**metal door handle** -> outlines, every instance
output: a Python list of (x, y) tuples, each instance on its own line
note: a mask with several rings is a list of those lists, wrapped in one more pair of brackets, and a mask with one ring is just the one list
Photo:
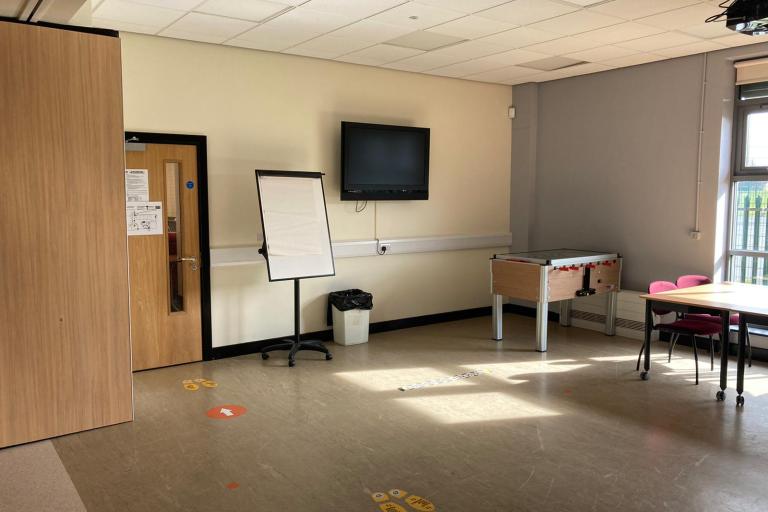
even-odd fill
[(198, 266), (197, 259), (196, 257), (182, 257), (177, 260), (177, 262), (183, 262), (187, 261), (191, 262), (191, 270), (196, 271), (198, 270)]

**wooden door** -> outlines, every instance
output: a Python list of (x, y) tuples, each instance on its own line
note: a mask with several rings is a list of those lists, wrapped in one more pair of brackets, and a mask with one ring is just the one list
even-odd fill
[(128, 240), (130, 269), (131, 329), (133, 364), (134, 371), (202, 360), (201, 298), (199, 212), (197, 185), (197, 158), (195, 146), (163, 144), (127, 144), (126, 167), (130, 170), (147, 170), (149, 203), (162, 203), (162, 220), (155, 234), (133, 234), (129, 202)]
[(51, 437), (131, 420), (133, 416), (129, 329), (128, 270), (126, 243), (120, 41), (117, 37), (0, 21), (0, 447)]

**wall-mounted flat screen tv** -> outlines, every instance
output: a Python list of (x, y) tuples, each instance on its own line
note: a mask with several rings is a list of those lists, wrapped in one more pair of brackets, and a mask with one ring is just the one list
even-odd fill
[(428, 194), (430, 129), (423, 128), (348, 122), (344, 121), (341, 125), (341, 175), (342, 179), (341, 200), (427, 200)]

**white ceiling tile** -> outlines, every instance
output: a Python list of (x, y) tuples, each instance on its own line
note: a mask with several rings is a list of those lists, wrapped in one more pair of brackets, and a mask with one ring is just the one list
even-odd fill
[(716, 23), (701, 23), (697, 25), (690, 26), (679, 29), (681, 32), (705, 39), (710, 39), (729, 36), (735, 33), (726, 27), (725, 23), (718, 22)]
[(490, 8), (509, 1), (510, 0), (414, 0), (418, 3), (454, 10), (467, 14), (473, 13)]
[(197, 12), (234, 18), (252, 21), (262, 21), (284, 10), (291, 9), (288, 5), (265, 0), (207, 0), (202, 4), (193, 10)]
[(336, 30), (331, 34), (342, 37), (349, 37), (355, 39), (377, 43), (387, 41), (411, 32), (413, 30), (406, 27), (379, 22), (368, 19), (365, 19)]
[(517, 79), (517, 78), (535, 76), (533, 75), (540, 74), (529, 68), (514, 66), (509, 66), (503, 68), (476, 74), (466, 76), (465, 78), (478, 81), (495, 82), (499, 82)]
[(359, 64), (378, 66), (390, 62), (425, 53), (419, 50), (388, 45), (386, 44), (379, 44), (340, 57), (335, 60)]
[(502, 67), (501, 65), (485, 62), (478, 62), (476, 59), (467, 61), (426, 71), (430, 74), (458, 78), (491, 70)]
[(245, 40), (258, 41), (268, 44), (268, 37), (275, 37), (282, 40), (292, 40), (298, 43), (334, 30), (357, 21), (356, 19), (343, 14), (314, 11), (305, 8), (299, 7), (270, 20), (240, 37)]
[(653, 27), (634, 22), (626, 22), (616, 25), (610, 26), (573, 36), (577, 38), (604, 44), (610, 44), (639, 38), (657, 34), (664, 32), (665, 30), (657, 27)]
[(698, 42), (700, 40), (691, 36), (674, 32), (667, 32), (659, 34), (624, 42), (616, 43), (619, 46), (646, 52), (655, 52), (656, 50)]
[(547, 20), (531, 25), (531, 28), (538, 29), (564, 35), (570, 35), (587, 32), (593, 30), (621, 23), (622, 19), (611, 16), (604, 15), (599, 13), (582, 10)]
[(507, 22), (517, 25), (525, 25), (576, 11), (579, 7), (550, 0), (515, 0), (505, 4), (477, 13), (478, 16), (487, 17), (494, 20)]
[(183, 16), (184, 12), (176, 10), (147, 5), (133, 3), (122, 0), (104, 0), (93, 13), (93, 17), (105, 20), (109, 20), (148, 27), (156, 27), (159, 29), (167, 26)]
[(505, 50), (505, 48), (490, 44), (480, 40), (476, 40), (449, 46), (429, 53), (437, 55), (445, 55), (459, 57), (466, 59), (471, 59), (488, 55), (501, 52)]
[(498, 67), (514, 65), (537, 60), (547, 58), (547, 54), (529, 51), (526, 49), (516, 49), (490, 55), (473, 60), (475, 62), (492, 64)]
[(286, 36), (278, 31), (257, 27), (257, 29), (252, 30), (238, 37), (228, 40), (225, 44), (232, 46), (269, 51), (281, 51), (301, 42), (307, 38), (290, 37)]
[(302, 43), (289, 49), (291, 53), (295, 53), (294, 50), (303, 51), (310, 51), (324, 54), (333, 59), (345, 54), (350, 53), (372, 45), (370, 42), (335, 36), (326, 34)]
[(766, 40), (760, 38), (762, 37), (745, 35), (743, 34), (733, 33), (730, 35), (711, 40), (716, 43), (721, 44), (727, 47), (734, 47), (762, 43)]
[(633, 49), (623, 48), (616, 46), (606, 45), (604, 46), (568, 54), (565, 56), (575, 59), (590, 62), (599, 62), (624, 57), (638, 53), (638, 51)]
[(433, 50), (455, 44), (465, 40), (463, 39), (448, 35), (424, 31), (416, 31), (387, 41), (386, 42), (391, 45), (398, 46), (426, 51)]
[(590, 7), (590, 10), (630, 20), (659, 13), (664, 12), (698, 3), (701, 0), (616, 0)]
[(317, 58), (321, 59), (332, 60), (335, 58), (336, 54), (335, 52), (330, 52), (321, 50), (304, 48), (296, 47), (292, 47), (282, 51), (282, 53), (303, 56)]
[(589, 6), (602, 2), (606, 1), (604, 0), (561, 0), (564, 1), (570, 4), (574, 4), (583, 7), (585, 7)]
[[(129, 0), (135, 3), (165, 8), (185, 11), (189, 11), (201, 4), (205, 0)], [(93, 4), (97, 4), (100, 2), (93, 1)]]
[(102, 28), (110, 29), (127, 32), (150, 34), (156, 34), (160, 29), (160, 27), (140, 24), (136, 24), (98, 18), (92, 18), (92, 26)]
[(573, 66), (584, 63), (580, 60), (562, 56), (555, 56), (553, 57), (548, 57), (528, 62), (521, 63), (520, 66), (542, 71), (550, 71)]
[(208, 42), (223, 42), (231, 38), (256, 26), (256, 23), (235, 19), (192, 12), (188, 14), (158, 34), (168, 37), (176, 37), (196, 40)]
[(466, 39), (473, 39), (493, 34), (514, 28), (517, 25), (497, 21), (482, 17), (470, 15), (428, 29), (428, 31), (459, 37)]
[(25, 7), (26, 1), (20, 0), (5, 0), (4, 2), (0, 2), (0, 16), (7, 17), (16, 17), (22, 14), (22, 11)]
[(311, 0), (301, 6), (304, 8), (308, 8), (312, 10), (333, 13), (343, 12), (347, 15), (361, 19), (365, 18), (402, 4), (408, 0)]
[(573, 36), (569, 36), (525, 47), (525, 50), (537, 52), (549, 55), (560, 55), (580, 51), (597, 47), (600, 43), (587, 39), (583, 39)]
[(526, 27), (521, 27), (489, 36), (478, 40), (487, 42), (507, 49), (518, 48), (556, 39), (560, 36), (556, 34)]
[(559, 79), (606, 71), (613, 69), (612, 67), (604, 64), (594, 63), (586, 63), (549, 72), (549, 79)]
[(658, 55), (647, 53), (638, 53), (633, 55), (604, 61), (603, 64), (609, 65), (615, 67), (624, 67), (638, 65), (657, 61), (665, 59), (665, 57)]
[(695, 43), (669, 48), (656, 50), (656, 53), (665, 57), (670, 58), (680, 57), (688, 55), (703, 53), (720, 50), (726, 47), (710, 41), (701, 41)]
[[(710, 4), (701, 4), (701, 3), (638, 19), (637, 21), (644, 24), (661, 28), (668, 30), (674, 30), (697, 25), (703, 24), (705, 19), (722, 11), (722, 10)], [(724, 26), (724, 23), (719, 24)]]
[(460, 57), (439, 54), (435, 56), (435, 52), (427, 52), (422, 54), (386, 64), (384, 67), (408, 71), (421, 72), (426, 70), (467, 60)]
[(460, 17), (464, 14), (456, 11), (428, 5), (421, 4), (414, 2), (409, 2), (378, 14), (370, 18), (375, 21), (410, 27), (414, 30), (425, 29)]

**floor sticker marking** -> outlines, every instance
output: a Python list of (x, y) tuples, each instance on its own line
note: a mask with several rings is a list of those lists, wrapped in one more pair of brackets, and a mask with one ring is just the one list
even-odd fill
[(197, 391), (201, 385), (207, 388), (214, 388), (218, 386), (216, 382), (212, 380), (201, 378), (194, 379), (186, 379), (182, 381), (183, 386), (186, 390), (191, 391)]
[(240, 484), (236, 482), (231, 482), (227, 484), (226, 485), (225, 487), (230, 490), (234, 490), (240, 487)]
[(444, 384), (485, 374), (490, 374), (492, 370), (486, 369), (482, 369), (480, 370), (472, 370), (459, 374), (447, 377), (432, 379), (418, 383), (406, 385), (398, 388), (401, 391), (407, 391)]
[(207, 411), (207, 417), (214, 419), (233, 419), (246, 413), (247, 409), (241, 406), (228, 404), (217, 406)]
[(390, 501), (390, 495), (392, 499), (402, 500), (412, 509), (421, 512), (436, 512), (437, 509), (433, 503), (425, 498), (414, 495), (410, 495), (405, 491), (401, 489), (391, 489), (388, 493), (380, 492), (373, 493), (371, 497), (382, 512), (407, 512), (405, 507), (394, 501)]

